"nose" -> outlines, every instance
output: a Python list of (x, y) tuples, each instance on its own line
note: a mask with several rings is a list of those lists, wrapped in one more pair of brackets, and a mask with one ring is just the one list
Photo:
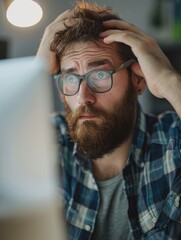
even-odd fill
[(96, 97), (94, 92), (92, 92), (85, 81), (82, 81), (80, 87), (78, 94), (78, 103), (81, 105), (93, 105), (96, 101)]

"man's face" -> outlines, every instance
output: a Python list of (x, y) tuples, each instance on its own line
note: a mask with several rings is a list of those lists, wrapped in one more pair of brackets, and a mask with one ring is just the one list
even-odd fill
[[(88, 156), (91, 159), (96, 159), (101, 158), (106, 154), (110, 154), (113, 150), (126, 141), (132, 132), (135, 120), (136, 98), (136, 93), (127, 70), (121, 70), (113, 75), (113, 87), (109, 92), (103, 93), (95, 93), (91, 91), (85, 81), (81, 83), (79, 91), (75, 96), (67, 96), (64, 98), (66, 110), (66, 118), (68, 122), (71, 137), (77, 142), (78, 148), (81, 154)], [(111, 70), (116, 68), (123, 63), (120, 59), (117, 53), (116, 46), (114, 45), (107, 45), (103, 43), (99, 47), (90, 41), (85, 43), (76, 43), (66, 52), (61, 61), (61, 71), (70, 72), (79, 75), (83, 75), (94, 70)]]

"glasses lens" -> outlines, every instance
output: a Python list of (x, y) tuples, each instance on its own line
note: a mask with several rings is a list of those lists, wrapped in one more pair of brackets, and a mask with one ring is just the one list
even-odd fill
[(70, 96), (75, 94), (78, 90), (79, 86), (79, 80), (75, 75), (69, 74), (62, 74), (60, 77), (59, 81), (60, 83), (60, 88), (63, 93), (63, 94), (67, 95), (71, 95)]
[(108, 91), (109, 91), (112, 86), (112, 81), (111, 74), (109, 72), (105, 71), (95, 71), (90, 73), (87, 80), (88, 80), (88, 84), (89, 86), (94, 92), (101, 93)]

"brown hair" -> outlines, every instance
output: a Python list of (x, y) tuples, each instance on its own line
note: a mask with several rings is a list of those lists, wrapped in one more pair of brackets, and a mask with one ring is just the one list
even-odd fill
[[(70, 25), (64, 23), (65, 27), (65, 30), (57, 32), (52, 43), (50, 47), (51, 51), (55, 52), (57, 56), (57, 59), (59, 62), (64, 53), (69, 47), (73, 43), (80, 41), (84, 42), (89, 41), (95, 42), (97, 45), (97, 40), (100, 40), (99, 34), (106, 30), (101, 23), (104, 21), (114, 19), (120, 19), (116, 14), (111, 13), (111, 8), (107, 7), (102, 7), (94, 3), (90, 3), (83, 0), (81, 1), (77, 1), (77, 3), (73, 10), (74, 12), (73, 16), (69, 19)], [(131, 49), (128, 45), (122, 43), (118, 43), (118, 48), (119, 54), (121, 59), (125, 61), (132, 58), (136, 59), (136, 58)]]

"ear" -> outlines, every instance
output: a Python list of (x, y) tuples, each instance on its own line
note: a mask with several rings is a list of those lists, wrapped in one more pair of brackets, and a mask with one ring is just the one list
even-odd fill
[(138, 63), (134, 63), (131, 67), (132, 73), (132, 81), (133, 85), (135, 88), (137, 92), (137, 95), (141, 95), (143, 92), (146, 86), (146, 83), (144, 75), (139, 64)]

